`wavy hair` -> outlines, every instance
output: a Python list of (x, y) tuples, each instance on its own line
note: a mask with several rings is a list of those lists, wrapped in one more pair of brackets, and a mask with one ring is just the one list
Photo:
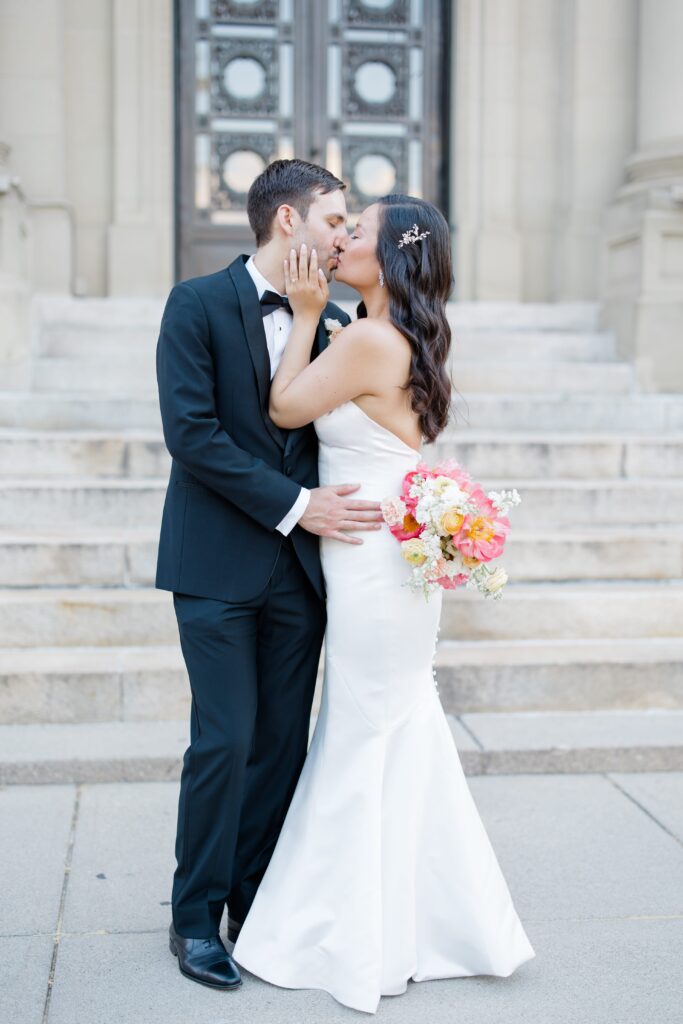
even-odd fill
[[(443, 215), (434, 205), (424, 200), (402, 194), (390, 194), (379, 199), (379, 222), (376, 254), (388, 293), (390, 320), (409, 342), (412, 351), (410, 373), (405, 389), (411, 391), (411, 409), (418, 414), (422, 434), (426, 442), (433, 442), (449, 423), (452, 385), (446, 367), (451, 345), (451, 332), (446, 313), (446, 304), (453, 287), (452, 260), (449, 227)], [(411, 231), (416, 223), (420, 233), (430, 231), (426, 238), (399, 246), (405, 234)], [(357, 315), (366, 315), (363, 303)]]

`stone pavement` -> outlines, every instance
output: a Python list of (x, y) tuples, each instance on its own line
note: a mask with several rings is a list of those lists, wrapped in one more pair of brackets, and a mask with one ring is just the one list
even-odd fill
[[(393, 1024), (531, 1024), (668, 1024), (680, 1020), (683, 986), (683, 771), (624, 773), (470, 775), (468, 782), (537, 956), (508, 978), (479, 977), (410, 984), (406, 995), (382, 999), (376, 1019)], [(326, 992), (281, 990), (246, 974), (244, 987), (235, 993), (214, 992), (183, 979), (166, 946), (178, 782), (18, 785), (0, 789), (0, 831), (4, 853), (0, 865), (0, 1020), (25, 1024), (343, 1024), (369, 1017), (338, 1005)]]
[[(683, 708), (646, 708), (572, 711), (521, 711), (465, 713), (447, 716), (465, 773), (473, 775), (512, 773), (567, 773), (683, 770)], [(58, 724), (45, 723), (0, 725), (0, 785), (8, 784), (167, 781), (179, 778), (182, 755), (188, 743), (188, 719), (153, 721), (125, 721)], [(316, 714), (311, 717), (311, 735), (316, 722)]]

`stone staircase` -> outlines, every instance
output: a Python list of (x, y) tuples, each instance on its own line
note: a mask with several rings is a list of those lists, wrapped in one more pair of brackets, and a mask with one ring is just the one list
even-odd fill
[[(616, 358), (613, 338), (598, 328), (598, 309), (592, 305), (460, 305), (451, 307), (455, 344), (452, 373), (456, 388), (454, 425), (426, 457), (457, 457), (487, 488), (516, 486), (522, 495), (504, 561), (511, 578), (501, 602), (484, 602), (478, 594), (461, 590), (447, 595), (437, 659), (440, 695), (447, 711), (455, 715), (497, 712), (565, 712), (683, 707), (683, 395), (639, 393), (632, 367)], [(154, 374), (154, 351), (162, 305), (159, 301), (36, 299), (33, 389), (27, 394), (0, 392), (0, 725), (173, 722), (187, 717), (188, 693), (170, 595), (153, 589), (157, 536), (169, 462), (160, 433)]]

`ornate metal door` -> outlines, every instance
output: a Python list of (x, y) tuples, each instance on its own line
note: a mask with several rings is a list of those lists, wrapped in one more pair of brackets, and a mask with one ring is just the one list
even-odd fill
[(384, 193), (400, 190), (431, 199), (446, 210), (449, 93), (447, 79), (450, 6), (447, 0), (176, 0), (176, 271), (178, 279), (212, 271), (226, 265), (239, 252), (254, 248), (245, 210), (246, 194), (252, 180), (272, 159), (295, 156), (322, 163), (348, 183), (347, 204), (352, 215)]

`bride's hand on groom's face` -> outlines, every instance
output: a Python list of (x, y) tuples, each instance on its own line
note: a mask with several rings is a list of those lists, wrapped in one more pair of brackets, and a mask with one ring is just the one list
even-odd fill
[(306, 511), (299, 521), (299, 525), (311, 533), (356, 545), (363, 543), (362, 539), (349, 535), (348, 531), (375, 531), (381, 528), (383, 520), (380, 503), (352, 499), (348, 496), (360, 488), (357, 484), (320, 487), (312, 490)]
[(316, 249), (312, 249), (309, 255), (306, 245), (303, 243), (298, 254), (292, 249), (288, 260), (284, 260), (285, 290), (294, 314), (308, 315), (313, 319), (318, 320), (329, 298), (329, 287), (323, 271), (319, 268)]

